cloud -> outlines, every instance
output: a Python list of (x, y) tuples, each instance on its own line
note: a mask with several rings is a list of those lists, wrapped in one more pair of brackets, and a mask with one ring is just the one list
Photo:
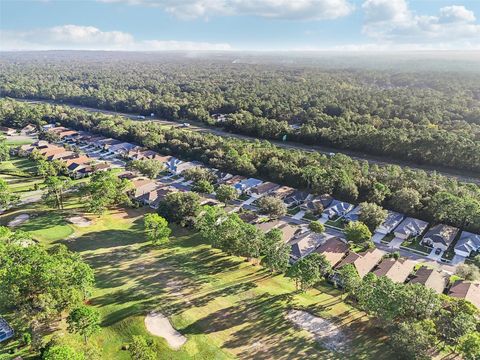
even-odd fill
[(480, 48), (480, 25), (476, 23), (475, 14), (463, 6), (454, 5), (440, 8), (437, 15), (419, 15), (412, 11), (405, 0), (366, 0), (362, 5), (364, 17), (363, 33), (381, 43), (388, 42), (400, 44), (410, 44), (414, 47), (423, 44), (427, 47), (447, 48)]
[(230, 45), (225, 43), (194, 42), (188, 41), (158, 40), (146, 40), (138, 41), (129, 33), (118, 31), (104, 31), (92, 26), (65, 25), (48, 28), (25, 31), (18, 31), (0, 30), (0, 48), (3, 50), (49, 50), (53, 49), (90, 50), (116, 50), (139, 51), (178, 50), (231, 50)]
[(207, 18), (219, 15), (236, 16), (249, 15), (270, 18), (297, 20), (310, 20), (333, 19), (345, 16), (349, 14), (353, 11), (354, 7), (349, 0), (97, 0), (101, 2), (114, 3), (126, 3), (132, 5), (139, 5), (157, 7), (182, 19), (203, 18)]

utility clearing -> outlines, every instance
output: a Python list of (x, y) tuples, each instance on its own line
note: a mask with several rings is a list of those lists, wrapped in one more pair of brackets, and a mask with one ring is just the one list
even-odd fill
[(187, 338), (177, 331), (173, 327), (167, 317), (160, 313), (152, 312), (146, 316), (145, 321), (145, 325), (148, 331), (153, 335), (161, 337), (165, 339), (171, 348), (176, 350), (180, 348), (187, 340)]
[(308, 332), (319, 342), (328, 349), (339, 352), (344, 352), (347, 347), (347, 337), (340, 328), (331, 321), (313, 315), (305, 311), (299, 310), (291, 310), (286, 314), (286, 318), (300, 328)]

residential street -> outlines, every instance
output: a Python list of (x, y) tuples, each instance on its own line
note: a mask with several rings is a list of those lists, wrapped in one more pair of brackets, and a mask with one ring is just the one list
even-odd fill
[[(316, 145), (304, 145), (299, 143), (268, 140), (272, 143), (280, 147), (291, 149), (299, 149), (311, 152), (318, 152), (323, 154), (342, 153), (356, 160), (367, 160), (370, 164), (385, 165), (389, 165), (393, 164), (429, 172), (435, 172), (442, 175), (455, 178), (461, 181), (480, 184), (480, 177), (454, 169), (446, 168), (443, 169), (437, 166), (421, 165), (410, 162), (393, 159), (386, 159), (382, 157), (344, 149), (340, 149)], [(173, 121), (162, 119), (155, 117), (148, 117), (145, 119), (139, 119), (138, 115), (99, 109), (61, 102), (42, 100), (15, 99), (15, 100), (31, 103), (48, 103), (62, 105), (66, 105), (91, 112), (95, 112), (126, 117), (136, 121), (149, 121), (153, 120), (166, 125), (170, 125), (178, 127), (182, 126), (183, 121)], [(221, 136), (230, 137), (248, 140), (256, 140), (257, 138), (249, 136), (231, 133), (219, 127), (208, 126), (203, 123), (189, 120), (188, 130), (202, 132), (206, 132)]]

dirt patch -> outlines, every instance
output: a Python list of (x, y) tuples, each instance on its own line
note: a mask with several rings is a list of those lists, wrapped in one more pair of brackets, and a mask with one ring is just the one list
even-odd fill
[(84, 217), (80, 216), (74, 216), (67, 219), (69, 222), (79, 227), (87, 227), (91, 225), (92, 223), (91, 221)]
[(180, 348), (188, 339), (180, 333), (174, 329), (167, 317), (159, 313), (151, 312), (146, 316), (145, 321), (145, 325), (147, 329), (151, 334), (156, 336), (163, 337), (167, 342), (171, 348), (176, 350)]
[(129, 219), (136, 218), (142, 216), (146, 213), (150, 211), (148, 207), (142, 207), (137, 209), (133, 208), (128, 208), (124, 209), (122, 208), (116, 209), (113, 213), (112, 211), (112, 216), (113, 218), (124, 219)]
[(23, 214), (16, 216), (14, 219), (9, 222), (7, 226), (9, 227), (13, 227), (21, 225), (23, 223), (29, 219), (31, 217), (27, 214)]
[(315, 339), (328, 349), (339, 352), (343, 352), (347, 350), (347, 345), (348, 339), (341, 329), (331, 321), (313, 315), (305, 311), (299, 310), (291, 310), (286, 314), (286, 318), (300, 328), (310, 333)]

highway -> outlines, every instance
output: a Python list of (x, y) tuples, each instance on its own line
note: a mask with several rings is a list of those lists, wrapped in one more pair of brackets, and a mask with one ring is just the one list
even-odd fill
[[(315, 145), (307, 145), (294, 142), (286, 142), (271, 140), (267, 140), (271, 143), (283, 148), (307, 151), (310, 152), (318, 152), (323, 154), (342, 153), (356, 160), (362, 160), (367, 161), (371, 164), (376, 164), (381, 166), (390, 165), (398, 165), (402, 167), (407, 167), (418, 170), (423, 170), (430, 173), (434, 171), (447, 177), (455, 178), (460, 181), (480, 184), (480, 176), (464, 171), (456, 169), (446, 168), (430, 165), (422, 165), (406, 161), (394, 159), (387, 159), (383, 157), (363, 153), (350, 150), (340, 149)], [(15, 100), (34, 104), (37, 103), (47, 103), (59, 105), (64, 105), (88, 111), (125, 117), (137, 121), (154, 121), (166, 125), (170, 125), (176, 127), (182, 127), (183, 121), (174, 121), (156, 118), (157, 117), (146, 117), (144, 120), (137, 115), (88, 107), (57, 101), (37, 100), (15, 99)], [(209, 126), (200, 122), (195, 122), (188, 120), (190, 125), (187, 130), (214, 134), (220, 136), (248, 140), (259, 140), (256, 137), (232, 133), (218, 127)]]

